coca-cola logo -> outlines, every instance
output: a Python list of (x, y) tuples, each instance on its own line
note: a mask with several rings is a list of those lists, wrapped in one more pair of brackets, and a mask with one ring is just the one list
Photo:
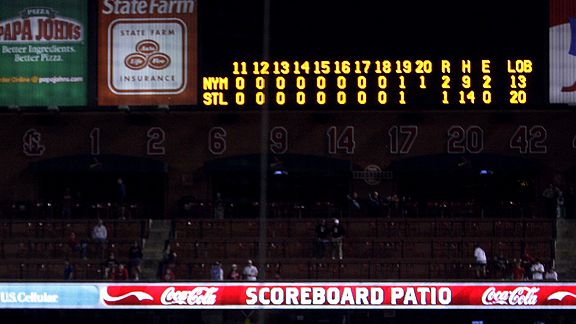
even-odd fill
[(132, 53), (126, 56), (124, 60), (125, 65), (130, 69), (135, 70), (140, 70), (147, 66), (156, 70), (161, 70), (167, 68), (171, 62), (170, 58), (167, 54), (160, 52), (160, 45), (153, 40), (147, 39), (141, 41), (136, 44), (136, 53)]
[(485, 305), (535, 305), (538, 301), (538, 297), (536, 293), (540, 290), (540, 288), (532, 287), (518, 287), (512, 290), (496, 290), (496, 287), (491, 287), (486, 289), (482, 296), (482, 303)]
[(215, 305), (217, 296), (216, 292), (220, 289), (215, 287), (197, 287), (191, 290), (178, 290), (174, 287), (169, 287), (161, 294), (161, 303), (164, 305)]

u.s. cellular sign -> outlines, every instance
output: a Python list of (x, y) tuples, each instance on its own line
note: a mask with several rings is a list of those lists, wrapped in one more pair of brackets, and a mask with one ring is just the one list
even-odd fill
[(264, 282), (260, 283), (194, 282), (189, 283), (179, 282), (175, 283), (10, 283), (0, 284), (0, 308), (113, 309), (139, 309), (144, 308), (167, 309), (437, 309), (576, 309), (576, 283), (539, 282), (453, 283), (274, 283)]
[(192, 0), (140, 0), (136, 1), (114, 0), (99, 0), (99, 76), (98, 101), (100, 105), (172, 105), (195, 104), (197, 99), (196, 81), (197, 59), (197, 17), (196, 2)]

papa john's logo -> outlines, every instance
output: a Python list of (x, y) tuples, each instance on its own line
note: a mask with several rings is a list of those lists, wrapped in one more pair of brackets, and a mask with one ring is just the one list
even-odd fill
[(147, 66), (152, 69), (161, 70), (167, 68), (170, 64), (171, 60), (167, 54), (160, 52), (160, 46), (155, 40), (146, 39), (137, 43), (136, 48), (136, 53), (132, 53), (126, 56), (123, 63), (130, 69), (135, 70), (139, 70)]

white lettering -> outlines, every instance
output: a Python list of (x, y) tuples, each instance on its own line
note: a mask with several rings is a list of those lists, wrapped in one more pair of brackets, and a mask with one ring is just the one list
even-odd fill
[(249, 305), (255, 305), (258, 301), (258, 297), (256, 293), (258, 288), (252, 287), (246, 289), (246, 293), (247, 297), (246, 304)]
[(176, 291), (175, 287), (169, 287), (161, 294), (161, 303), (165, 305), (177, 304), (180, 305), (214, 305), (216, 301), (216, 297), (215, 293), (219, 290), (215, 287), (197, 287), (190, 291), (186, 290)]
[(339, 303), (340, 297), (340, 290), (336, 288), (332, 287), (327, 289), (327, 300), (329, 304), (334, 305)]
[(115, 15), (143, 15), (166, 14), (191, 14), (194, 12), (195, 2), (194, 0), (104, 0), (103, 5), (102, 13), (106, 15), (114, 14)]
[(384, 301), (384, 290), (381, 288), (372, 287), (370, 291), (371, 295), (371, 301), (370, 303), (374, 305), (382, 304)]
[(312, 304), (317, 305), (321, 305), (325, 303), (326, 301), (325, 293), (325, 289), (319, 287), (316, 287), (312, 288)]
[(312, 304), (312, 301), (310, 297), (311, 289), (312, 288), (307, 287), (303, 287), (302, 289), (301, 287), (301, 304), (305, 305), (309, 305)]
[(365, 305), (369, 304), (368, 300), (369, 290), (366, 288), (357, 288), (356, 291), (356, 298), (355, 303), (359, 305), (365, 304), (363, 305)]
[(397, 287), (393, 287), (389, 290), (391, 290), (391, 304), (396, 305), (400, 299), (402, 299), (404, 295), (404, 290), (401, 288)]
[(496, 304), (501, 305), (534, 305), (538, 302), (538, 297), (536, 293), (540, 290), (540, 288), (532, 287), (518, 287), (511, 291), (507, 290), (497, 291), (495, 287), (490, 287), (483, 293), (482, 298), (482, 303), (486, 305), (492, 305)]
[(298, 288), (288, 287), (286, 289), (286, 303), (288, 304), (292, 304), (296, 305), (299, 304), (298, 301)]
[(415, 291), (413, 287), (407, 287), (406, 289), (405, 296), (403, 304), (405, 305), (410, 304), (418, 304)]
[(354, 297), (350, 288), (348, 287), (347, 287), (343, 289), (342, 297), (341, 298), (340, 304), (354, 304)]

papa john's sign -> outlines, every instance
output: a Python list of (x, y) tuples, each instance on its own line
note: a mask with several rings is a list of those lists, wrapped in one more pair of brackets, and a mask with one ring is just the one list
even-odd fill
[(99, 72), (98, 105), (172, 105), (197, 104), (197, 5), (195, 0), (99, 0)]

